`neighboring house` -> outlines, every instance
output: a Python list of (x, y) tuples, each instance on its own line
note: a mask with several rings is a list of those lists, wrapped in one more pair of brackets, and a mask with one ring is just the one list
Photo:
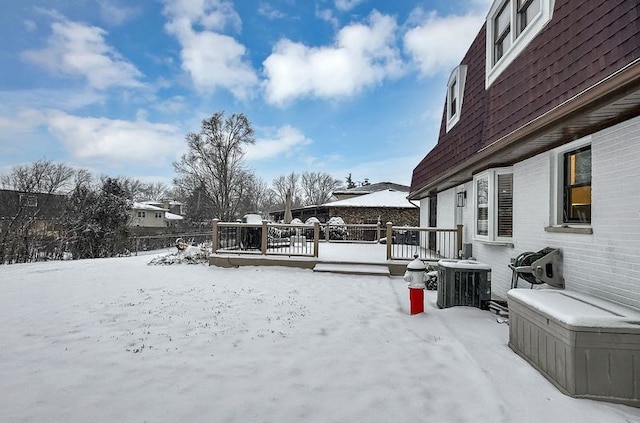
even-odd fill
[(419, 208), (407, 200), (407, 192), (385, 189), (387, 190), (378, 191), (345, 199), (323, 204), (322, 206), (327, 208), (329, 217), (340, 216), (346, 223), (359, 224), (364, 224), (379, 223), (384, 225), (388, 222), (392, 222), (396, 226), (418, 226), (419, 220)]
[(160, 201), (144, 201), (140, 203), (154, 206), (165, 209), (170, 213), (174, 215), (185, 216), (186, 212), (186, 207), (185, 203), (173, 200), (164, 199)]
[(52, 225), (64, 215), (65, 202), (66, 196), (58, 194), (38, 193), (9, 190), (0, 190), (0, 231), (5, 227), (11, 224), (12, 221), (17, 220), (25, 221), (30, 220), (38, 223), (36, 226), (41, 229)]
[(146, 228), (165, 228), (173, 222), (182, 220), (183, 217), (169, 212), (168, 209), (145, 203), (134, 202), (130, 211), (130, 216), (129, 225), (133, 227)]
[(504, 298), (511, 285), (510, 259), (525, 251), (536, 251), (548, 246), (562, 249), (565, 289), (591, 294), (624, 305), (640, 308), (640, 94), (640, 4), (636, 1), (614, 0), (573, 1), (569, 0), (495, 0), (491, 7), (486, 20), (460, 64), (452, 72), (446, 88), (446, 97), (438, 143), (414, 169), (409, 198), (420, 202), (420, 226), (452, 227), (463, 223), (463, 242), (472, 244), (472, 256), (492, 267), (492, 293)]
[[(332, 201), (319, 205), (301, 207), (292, 209), (292, 217), (305, 221), (311, 217), (316, 217), (323, 223), (336, 216), (342, 217), (346, 224), (376, 223), (380, 221), (383, 225), (390, 221), (395, 225), (417, 226), (419, 219), (419, 210), (416, 204), (411, 203), (406, 198), (409, 192), (409, 187), (388, 182), (382, 182), (354, 188), (337, 190), (332, 193)], [(284, 210), (280, 210), (269, 213), (274, 221), (281, 221), (284, 217)]]

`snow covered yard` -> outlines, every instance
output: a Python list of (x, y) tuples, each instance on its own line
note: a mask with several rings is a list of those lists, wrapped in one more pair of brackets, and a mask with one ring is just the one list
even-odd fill
[(640, 422), (640, 408), (566, 397), (507, 347), (508, 327), (489, 312), (463, 307), (441, 310), (435, 307), (435, 292), (427, 292), (426, 314), (410, 316), (406, 283), (400, 278), (335, 275), (290, 268), (254, 267), (226, 269), (197, 265), (148, 266), (152, 256), (0, 266), (0, 420), (4, 422), (428, 422)]

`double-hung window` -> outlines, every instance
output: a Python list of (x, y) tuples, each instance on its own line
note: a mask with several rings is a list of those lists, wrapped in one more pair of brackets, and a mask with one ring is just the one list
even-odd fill
[(488, 88), (508, 66), (542, 30), (552, 17), (555, 0), (494, 0), (487, 17), (486, 46), (486, 76), (485, 84)]
[(563, 154), (563, 223), (582, 223), (586, 224), (591, 223), (591, 146), (589, 145), (570, 151)]
[(506, 51), (508, 51), (511, 44), (511, 13), (510, 2), (508, 1), (503, 4), (502, 8), (494, 19), (493, 31), (494, 35), (494, 48), (493, 61), (494, 65), (503, 56)]
[(474, 177), (475, 221), (474, 237), (480, 240), (502, 242), (509, 242), (513, 235), (513, 174), (511, 168), (500, 168), (488, 170)]
[(537, 16), (540, 11), (541, 5), (540, 0), (517, 0), (517, 35), (521, 34), (527, 27), (536, 15)]

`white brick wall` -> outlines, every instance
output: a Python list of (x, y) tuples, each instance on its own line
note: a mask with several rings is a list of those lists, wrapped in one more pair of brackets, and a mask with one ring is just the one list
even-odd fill
[[(500, 296), (505, 296), (510, 286), (511, 272), (507, 266), (509, 259), (525, 251), (536, 251), (548, 246), (560, 248), (563, 253), (563, 267), (566, 289), (588, 293), (633, 307), (640, 308), (640, 118), (636, 118), (591, 135), (592, 155), (592, 234), (551, 233), (544, 231), (545, 227), (555, 223), (555, 174), (557, 150), (544, 153), (514, 165), (514, 231), (513, 248), (473, 242), (474, 257), (492, 267), (492, 291)], [(465, 224), (472, 228), (473, 216), (465, 213)], [(523, 281), (520, 286), (529, 286)]]

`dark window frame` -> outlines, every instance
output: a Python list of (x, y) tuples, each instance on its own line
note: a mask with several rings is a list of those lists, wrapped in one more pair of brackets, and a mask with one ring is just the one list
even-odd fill
[[(563, 154), (563, 223), (570, 223), (591, 224), (591, 219), (592, 198), (591, 193), (592, 182), (591, 151), (591, 145), (587, 145), (567, 152)], [(572, 173), (571, 158), (587, 151), (589, 152), (588, 179), (582, 178), (578, 181), (574, 180), (577, 175), (577, 170), (575, 164)], [(583, 191), (588, 187), (588, 203), (582, 203), (578, 204), (574, 199), (575, 195), (578, 191)], [(575, 176), (572, 182), (572, 176)]]

